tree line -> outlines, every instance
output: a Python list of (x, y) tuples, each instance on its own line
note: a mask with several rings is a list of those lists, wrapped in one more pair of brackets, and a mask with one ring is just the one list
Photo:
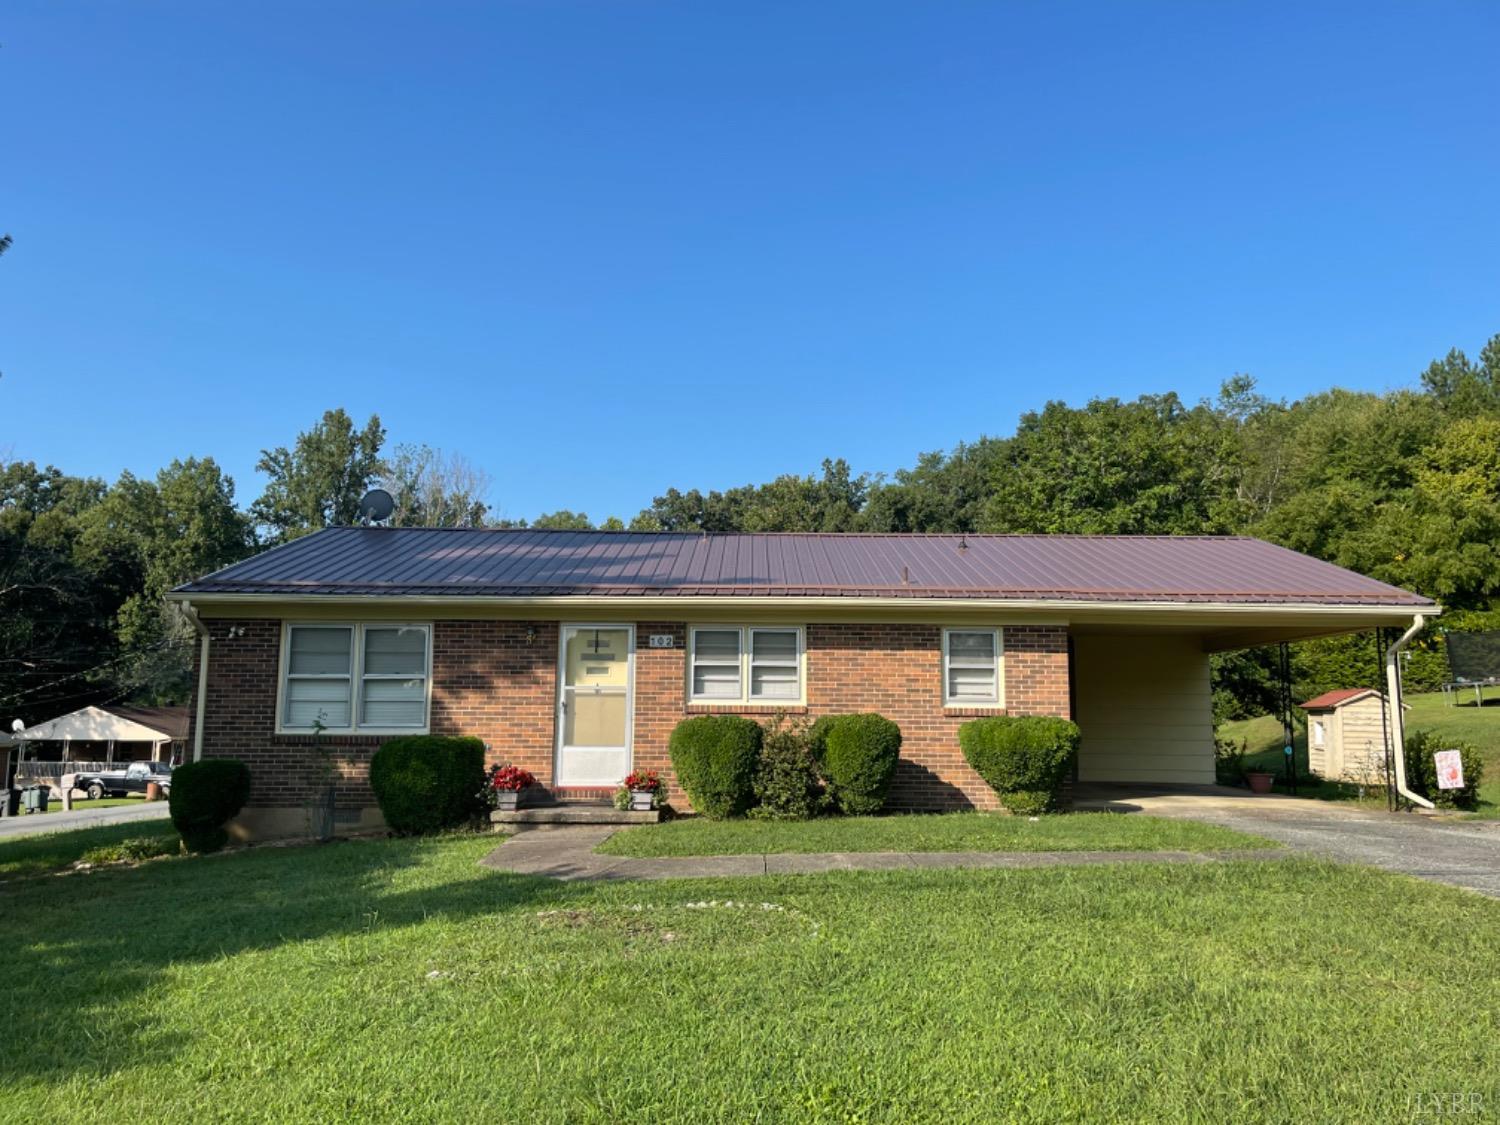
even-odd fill
[[(824, 459), (819, 472), (722, 490), (670, 489), (628, 521), (565, 510), (544, 514), (529, 527), (658, 531), (860, 531), (1255, 535), (1437, 598), (1456, 613), (1443, 620), (1448, 628), (1498, 626), (1500, 589), (1500, 335), (1472, 359), (1457, 349), (1428, 366), (1414, 386), (1378, 393), (1332, 389), (1292, 401), (1267, 399), (1246, 375), (1229, 379), (1215, 399), (1189, 404), (1173, 393), (1093, 400), (1079, 408), (1055, 401), (1022, 416), (1010, 437), (981, 436), (885, 476), (854, 473), (843, 458)], [(237, 505), (234, 484), (210, 457), (174, 461), (149, 481), (124, 472), (113, 484), (18, 460), (0, 466), (0, 705), (30, 721), (88, 702), (122, 699), (183, 701), (189, 684), (191, 636), (162, 599), (171, 586), (319, 528), (357, 522), (359, 498), (376, 484), (393, 494), (395, 526), (529, 526), (494, 514), (490, 476), (462, 455), (416, 444), (388, 448), (378, 415), (359, 425), (344, 411), (332, 409), (288, 446), (263, 450), (257, 467), (268, 483), (247, 509)], [(1377, 681), (1374, 648), (1368, 636), (1296, 645), (1294, 669), (1298, 694)], [(1253, 651), (1216, 659), (1216, 703), (1221, 716), (1259, 713), (1275, 705), (1274, 661), (1269, 653)], [(1409, 670), (1419, 688), (1441, 679), (1440, 635), (1420, 643)]]

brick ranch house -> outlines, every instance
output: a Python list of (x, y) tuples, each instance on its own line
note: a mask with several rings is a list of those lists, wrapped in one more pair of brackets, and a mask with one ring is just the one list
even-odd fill
[(1005, 714), (1064, 715), (1082, 727), (1079, 781), (1210, 785), (1214, 780), (1209, 654), (1275, 641), (1408, 624), (1439, 609), (1424, 598), (1262, 541), (1231, 537), (1107, 537), (862, 534), (700, 534), (360, 527), (325, 529), (185, 585), (170, 595), (199, 626), (201, 649), (194, 701), (193, 757), (238, 757), (253, 770), (253, 798), (237, 827), (250, 837), (300, 833), (313, 795), (315, 722), (339, 759), (338, 818), (345, 827), (380, 825), (366, 773), (372, 752), (389, 736), (425, 732), (479, 736), (492, 759), (523, 765), (560, 796), (598, 797), (636, 767), (671, 774), (667, 738), (678, 721), (695, 714), (800, 715), (874, 710), (899, 723), (905, 740), (890, 806), (902, 809), (993, 808), (994, 796), (961, 757), (956, 729), (970, 717)]

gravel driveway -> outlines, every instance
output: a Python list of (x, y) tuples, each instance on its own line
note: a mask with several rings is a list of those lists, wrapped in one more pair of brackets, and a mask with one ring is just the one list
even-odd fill
[(1193, 819), (1271, 838), (1301, 852), (1345, 862), (1365, 864), (1463, 888), (1500, 899), (1500, 821), (1457, 821), (1450, 818), (1365, 810), (1331, 802), (1275, 796), (1255, 796), (1241, 790), (1208, 787), (1194, 791), (1139, 790), (1113, 786), (1079, 786), (1077, 807), (1143, 811), (1156, 816)]

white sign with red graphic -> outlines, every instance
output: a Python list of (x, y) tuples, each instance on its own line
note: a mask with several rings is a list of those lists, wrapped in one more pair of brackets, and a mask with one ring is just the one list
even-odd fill
[(1461, 756), (1459, 750), (1445, 750), (1434, 753), (1438, 788), (1446, 790), (1465, 788)]

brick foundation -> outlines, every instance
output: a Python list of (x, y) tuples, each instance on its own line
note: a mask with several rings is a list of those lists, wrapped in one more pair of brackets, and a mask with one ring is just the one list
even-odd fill
[[(807, 705), (786, 710), (812, 718), (831, 713), (875, 711), (898, 723), (904, 735), (901, 762), (889, 805), (898, 809), (993, 808), (994, 795), (962, 758), (956, 728), (969, 718), (998, 713), (1069, 716), (1067, 630), (1060, 626), (1011, 626), (1004, 630), (1005, 709), (954, 709), (942, 705), (941, 627), (921, 624), (808, 624), (807, 629)], [(512, 761), (552, 785), (559, 629), (556, 622), (440, 621), (434, 623), (430, 728), (433, 733), (475, 735), (489, 743), (491, 761)], [(305, 805), (314, 795), (316, 772), (312, 738), (274, 734), (280, 635), (277, 620), (209, 620), (212, 635), (204, 731), (204, 756), (240, 758), (252, 767), (252, 808), (286, 808)], [(635, 673), (634, 766), (671, 775), (667, 744), (673, 726), (691, 714), (728, 711), (758, 718), (774, 713), (775, 707), (690, 707), (685, 698), (686, 625), (672, 622), (639, 622), (636, 636), (671, 633), (675, 647), (655, 649), (638, 644)], [(374, 803), (367, 779), (369, 761), (381, 738), (328, 736), (321, 740), (337, 759), (339, 807), (364, 809)], [(673, 785), (673, 802), (685, 806), (685, 796)]]

